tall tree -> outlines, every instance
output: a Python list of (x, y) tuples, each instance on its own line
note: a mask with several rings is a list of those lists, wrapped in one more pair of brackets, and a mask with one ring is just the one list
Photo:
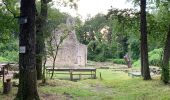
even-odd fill
[(37, 90), (37, 84), (36, 65), (35, 45), (36, 37), (36, 19), (35, 12), (36, 14), (35, 0), (21, 0), (20, 15), (20, 35), (19, 33), (20, 40), (19, 47), (20, 45), (19, 63), (19, 75), (20, 73), (19, 79), (19, 83), (18, 92), (16, 98), (16, 100), (39, 100), (39, 98)]
[(164, 52), (163, 56), (162, 69), (162, 78), (164, 83), (168, 83), (169, 79), (169, 65), (170, 51), (170, 26), (169, 24), (169, 29), (167, 34), (167, 38), (165, 44)]
[(141, 5), (140, 6), (141, 11), (140, 16), (141, 17), (140, 24), (141, 38), (141, 72), (144, 80), (149, 80), (151, 79), (149, 67), (148, 56), (148, 52), (147, 37), (147, 29), (146, 14), (146, 0), (140, 0)]
[(47, 29), (46, 25), (47, 19), (48, 6), (47, 5), (49, 1), (50, 0), (41, 0), (41, 7), (40, 14), (38, 14), (36, 25), (37, 26), (36, 35), (36, 64), (37, 76), (37, 80), (41, 80), (42, 78), (42, 58), (44, 54), (45, 42), (44, 44), (45, 39), (46, 27)]
[(158, 16), (160, 24), (158, 25), (161, 25), (161, 28), (159, 28), (160, 31), (162, 27), (163, 29), (166, 33), (167, 35), (166, 34), (166, 39), (164, 49), (163, 55), (162, 66), (161, 65), (162, 69), (162, 77), (161, 77), (163, 81), (165, 84), (169, 82), (169, 77), (170, 79), (169, 72), (169, 67), (170, 51), (170, 16), (169, 18), (170, 14), (170, 8), (169, 10), (170, 6), (170, 2), (169, 0), (165, 0), (163, 3), (163, 1), (157, 2), (159, 10), (158, 12)]

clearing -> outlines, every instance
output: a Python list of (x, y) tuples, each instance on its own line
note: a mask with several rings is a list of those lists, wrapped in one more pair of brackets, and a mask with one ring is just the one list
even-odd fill
[[(41, 82), (38, 82), (38, 88), (39, 94), (42, 100), (170, 100), (170, 86), (168, 85), (164, 85), (160, 80), (160, 76), (154, 76), (152, 80), (148, 81), (144, 81), (139, 77), (132, 78), (131, 76), (128, 76), (128, 73), (121, 71), (116, 71), (111, 68), (112, 69), (97, 69), (97, 79), (88, 79), (86, 76), (85, 79), (80, 80), (72, 81), (69, 80), (69, 75), (55, 75), (55, 78), (51, 80), (48, 77), (47, 82), (47, 84), (41, 84)], [(0, 80), (0, 99), (7, 100), (13, 100), (17, 91), (17, 87), (13, 87), (12, 91), (7, 95), (3, 95), (2, 92), (2, 83)], [(103, 64), (106, 66), (115, 67), (119, 67), (119, 65), (113, 65), (106, 63)], [(102, 77), (100, 79), (100, 73), (102, 73)], [(57, 78), (59, 78), (64, 78), (61, 80)], [(96, 65), (100, 67), (100, 64)], [(13, 80), (16, 81), (18, 80)]]

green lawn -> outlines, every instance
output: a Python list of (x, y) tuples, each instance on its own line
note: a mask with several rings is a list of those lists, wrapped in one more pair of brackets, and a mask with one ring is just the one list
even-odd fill
[[(67, 80), (61, 80), (57, 79), (56, 80), (57, 76), (55, 76), (56, 78), (52, 80), (47, 80), (48, 83), (44, 86), (40, 85), (38, 86), (39, 92), (40, 95), (42, 100), (67, 100), (65, 99), (74, 100), (170, 100), (170, 87), (169, 85), (165, 85), (160, 81), (159, 77), (156, 77), (149, 81), (144, 81), (140, 78), (133, 78), (129, 77), (127, 73), (121, 72), (115, 72), (108, 69), (104, 70), (104, 69), (97, 70), (97, 75), (98, 79), (83, 79), (79, 81), (75, 82), (74, 82)], [(2, 93), (0, 94), (0, 98), (3, 98), (3, 100), (12, 100), (14, 97), (16, 93), (17, 88), (13, 88), (12, 92), (10, 94), (6, 95), (2, 95)], [(102, 81), (99, 77), (99, 72), (103, 73), (102, 74)], [(68, 76), (64, 76), (65, 78), (69, 78), (69, 74)], [(0, 90), (2, 91), (2, 86), (0, 86)], [(59, 77), (61, 78), (61, 74)]]

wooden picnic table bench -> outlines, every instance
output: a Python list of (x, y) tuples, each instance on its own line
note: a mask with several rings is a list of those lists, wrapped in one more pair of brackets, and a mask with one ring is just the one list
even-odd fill
[[(46, 72), (50, 75), (54, 69), (54, 72), (58, 72), (56, 71), (61, 72), (69, 72), (67, 73), (54, 73), (57, 74), (70, 74), (70, 80), (73, 80), (73, 75), (79, 75), (79, 80), (81, 77), (81, 75), (91, 75), (91, 78), (94, 78), (95, 80), (96, 76), (96, 68), (82, 67), (67, 68), (55, 68), (53, 69), (52, 67), (48, 67), (47, 69), (46, 67)], [(89, 73), (74, 73), (76, 72), (91, 72)]]
[(130, 72), (129, 71), (128, 76), (132, 76), (132, 78), (135, 77), (141, 77), (141, 72)]

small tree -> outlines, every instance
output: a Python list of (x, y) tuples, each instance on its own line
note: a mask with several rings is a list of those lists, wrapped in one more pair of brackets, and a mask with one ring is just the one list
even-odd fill
[[(42, 65), (42, 82), (44, 84), (46, 83), (45, 70), (46, 69), (46, 66), (45, 66), (47, 61), (47, 50), (46, 50), (46, 44), (44, 43), (45, 45), (44, 46), (45, 48), (44, 48), (44, 52), (43, 51), (44, 54), (42, 59), (42, 61), (44, 61)], [(44, 41), (45, 42), (45, 41)]]
[(47, 54), (48, 52), (47, 56), (48, 54), (52, 59), (52, 64), (53, 72), (52, 70), (51, 80), (53, 77), (54, 71), (56, 59), (58, 52), (59, 48), (68, 35), (69, 32), (68, 29), (65, 24), (60, 24), (62, 25), (59, 25), (58, 29), (60, 30), (55, 29), (49, 38), (48, 37), (47, 44), (48, 44), (46, 48), (47, 48)]

